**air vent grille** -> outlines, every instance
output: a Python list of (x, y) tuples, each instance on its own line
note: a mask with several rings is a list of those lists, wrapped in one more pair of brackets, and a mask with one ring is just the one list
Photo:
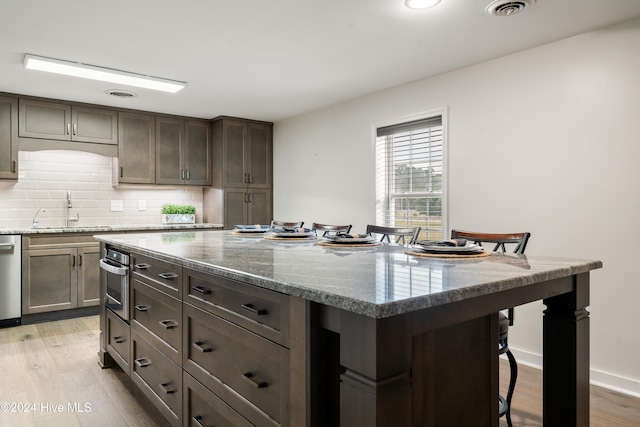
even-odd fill
[(109, 89), (104, 92), (109, 95), (123, 98), (136, 97), (137, 95), (136, 93), (125, 90), (119, 89)]
[(511, 16), (520, 12), (527, 8), (535, 3), (535, 0), (497, 0), (489, 4), (486, 9), (489, 14), (496, 16)]

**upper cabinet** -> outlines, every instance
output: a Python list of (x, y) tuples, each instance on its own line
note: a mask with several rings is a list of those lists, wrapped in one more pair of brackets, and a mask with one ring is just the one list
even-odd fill
[(156, 120), (156, 184), (211, 185), (211, 127), (209, 121), (192, 120), (158, 116)]
[(114, 145), (118, 143), (117, 136), (117, 111), (105, 109), (27, 99), (19, 99), (19, 136), (23, 138), (30, 138), (93, 143)]
[(18, 100), (14, 98), (0, 96), (0, 179), (18, 180), (18, 143), (17, 136), (18, 120), (17, 116), (18, 106)]
[(126, 112), (120, 112), (118, 123), (118, 168), (113, 172), (118, 174), (118, 182), (133, 184), (155, 184), (156, 168), (155, 119), (155, 115)]
[(216, 165), (217, 174), (213, 186), (220, 187), (272, 188), (272, 123), (259, 122), (229, 118), (222, 118), (214, 121), (214, 131), (215, 135), (214, 150), (218, 155), (214, 156), (222, 163)]

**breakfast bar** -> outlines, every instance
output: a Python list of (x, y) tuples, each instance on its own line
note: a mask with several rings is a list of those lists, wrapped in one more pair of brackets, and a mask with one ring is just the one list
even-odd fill
[[(543, 417), (545, 426), (584, 426), (589, 424), (589, 273), (603, 264), (599, 261), (525, 255), (499, 254), (470, 259), (421, 257), (405, 253), (407, 248), (397, 245), (331, 247), (319, 244), (320, 238), (271, 240), (258, 236), (245, 236), (226, 231), (115, 234), (94, 236), (104, 248), (114, 248), (131, 254), (131, 322), (118, 319), (106, 308), (101, 311), (100, 365), (107, 367), (117, 362), (174, 426), (189, 417), (206, 426), (219, 416), (230, 425), (311, 426), (498, 426), (498, 311), (541, 299), (547, 310), (540, 314), (543, 325)], [(153, 323), (144, 319), (155, 304), (141, 301), (148, 296), (164, 307), (177, 307), (174, 314), (159, 315)], [(153, 356), (177, 372), (177, 379), (165, 380), (161, 371), (149, 377)], [(179, 346), (161, 334), (179, 332)], [(130, 336), (131, 345), (123, 351), (122, 343)], [(153, 329), (159, 318), (162, 329)]]

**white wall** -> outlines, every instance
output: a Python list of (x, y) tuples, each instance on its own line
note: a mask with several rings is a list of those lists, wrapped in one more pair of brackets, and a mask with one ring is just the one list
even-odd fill
[[(637, 189), (640, 179), (640, 22), (636, 20), (388, 90), (276, 123), (274, 130), (274, 217), (278, 219), (354, 224), (354, 232), (363, 232), (366, 224), (375, 222), (373, 142), (370, 132), (374, 122), (441, 107), (448, 108), (449, 160), (449, 226), (455, 228), (495, 231), (529, 231), (533, 234), (527, 253), (603, 260), (604, 268), (591, 273), (591, 379), (640, 396), (640, 335), (634, 313), (640, 301), (640, 285), (636, 269), (639, 253), (633, 245), (640, 240), (640, 196)], [(538, 362), (541, 354), (541, 302), (516, 309), (516, 323), (510, 334), (510, 342), (523, 361)]]
[[(0, 227), (30, 227), (34, 216), (39, 208), (43, 208), (47, 211), (38, 213), (39, 226), (61, 226), (65, 224), (67, 190), (71, 191), (72, 205), (70, 217), (80, 216), (80, 221), (71, 225), (161, 224), (161, 206), (165, 203), (193, 204), (196, 208), (196, 222), (202, 222), (202, 189), (195, 187), (141, 186), (112, 186), (112, 169), (111, 158), (95, 154), (72, 151), (38, 151), (34, 152), (19, 152), (19, 182), (0, 182)], [(111, 200), (122, 200), (124, 210), (117, 212), (111, 212)], [(139, 210), (139, 200), (145, 201), (145, 210)]]

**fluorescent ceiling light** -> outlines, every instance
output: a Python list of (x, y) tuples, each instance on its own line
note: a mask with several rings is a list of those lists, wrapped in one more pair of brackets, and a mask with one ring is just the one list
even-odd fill
[(175, 93), (184, 88), (187, 83), (133, 73), (94, 66), (81, 63), (67, 61), (26, 54), (24, 61), (25, 68), (96, 80), (168, 92)]
[(415, 9), (424, 9), (433, 7), (438, 4), (441, 0), (405, 0), (405, 4), (408, 8)]

